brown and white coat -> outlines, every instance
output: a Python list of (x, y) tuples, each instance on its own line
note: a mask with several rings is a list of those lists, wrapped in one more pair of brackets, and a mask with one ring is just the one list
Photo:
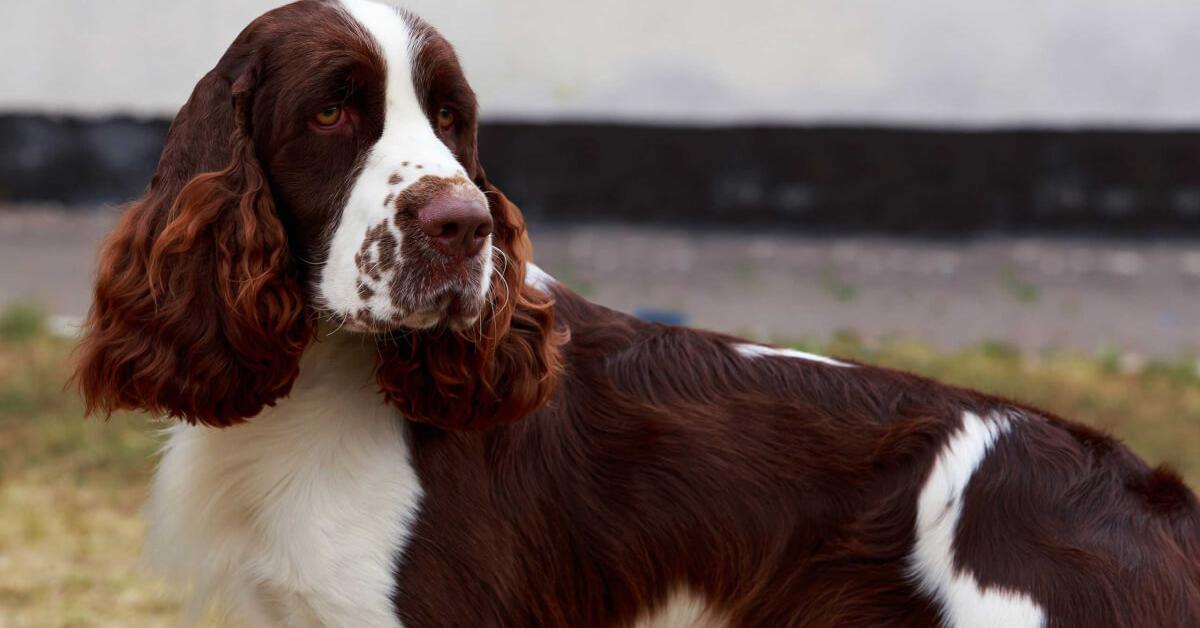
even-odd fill
[(585, 301), (533, 265), (521, 214), (486, 178), (477, 151), (475, 102), (450, 45), (419, 18), (367, 0), (304, 0), (265, 14), (241, 34), (177, 116), (155, 177), (104, 247), (77, 378), (92, 411), (140, 409), (176, 418), (151, 491), (147, 553), (154, 566), (195, 590), (195, 613), (214, 596), (253, 626), (330, 627), (727, 625), (732, 626), (1200, 626), (1200, 514), (1194, 494), (1169, 470), (1151, 468), (1109, 437), (1040, 411), (914, 376), (683, 328), (646, 323)]

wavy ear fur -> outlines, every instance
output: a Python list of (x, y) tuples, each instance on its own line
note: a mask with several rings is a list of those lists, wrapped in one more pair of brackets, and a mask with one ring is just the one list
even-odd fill
[(301, 284), (291, 271), (287, 236), (275, 209), (271, 191), (257, 159), (250, 129), (250, 107), (257, 74), (255, 60), (231, 52), (197, 87), (171, 127), (158, 169), (145, 195), (127, 208), (122, 220), (102, 248), (94, 299), (80, 347), (75, 380), (83, 393), (89, 413), (139, 409), (213, 426), (227, 426), (251, 417), (289, 392), (298, 371), (298, 358), (312, 336), (312, 324), (304, 311)]
[(560, 349), (568, 333), (555, 327), (553, 297), (525, 286), (525, 263), (530, 259), (531, 247), (520, 211), (486, 180), (475, 163), (476, 183), (486, 190), (495, 224), (493, 243), (504, 255), (497, 262), (490, 303), (478, 328), (456, 332), (444, 330), (394, 335), (379, 340), (380, 360), (376, 377), (387, 399), (401, 409), (408, 418), (448, 429), (482, 430), (521, 419), (545, 403), (553, 391), (560, 368)]

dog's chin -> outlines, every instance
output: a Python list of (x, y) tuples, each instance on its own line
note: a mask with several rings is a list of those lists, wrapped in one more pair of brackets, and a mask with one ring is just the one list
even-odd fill
[(385, 334), (397, 332), (433, 330), (441, 328), (456, 332), (468, 329), (476, 325), (481, 317), (483, 301), (460, 294), (444, 294), (433, 303), (407, 312), (386, 314), (382, 316), (370, 311), (361, 311), (355, 315), (345, 317), (342, 329), (353, 332), (369, 334)]

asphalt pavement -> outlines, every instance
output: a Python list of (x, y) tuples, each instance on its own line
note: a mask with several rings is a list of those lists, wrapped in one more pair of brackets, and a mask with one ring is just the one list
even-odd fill
[[(819, 340), (846, 329), (869, 339), (891, 336), (912, 338), (949, 349), (986, 341), (1001, 341), (1032, 350), (1051, 348), (1088, 352), (1113, 349), (1149, 357), (1200, 353), (1200, 241), (1107, 240), (1060, 238), (975, 238), (962, 241), (848, 237), (818, 238), (792, 234), (706, 232), (625, 226), (533, 227), (536, 261), (548, 272), (591, 299), (614, 308), (765, 340)], [(0, 209), (0, 307), (18, 301), (35, 301), (56, 317), (55, 325), (66, 329), (88, 309), (97, 244), (116, 220), (114, 211), (68, 211), (56, 208)]]

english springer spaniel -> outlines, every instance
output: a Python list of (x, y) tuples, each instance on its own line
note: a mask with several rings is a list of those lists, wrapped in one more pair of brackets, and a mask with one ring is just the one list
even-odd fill
[(215, 596), (252, 626), (331, 627), (707, 625), (711, 626), (1200, 626), (1200, 512), (1195, 495), (1169, 469), (1153, 469), (1106, 435), (1038, 410), (907, 374), (639, 320), (588, 302), (534, 266), (521, 213), (487, 179), (477, 154), (475, 99), (447, 40), (415, 16), (368, 0), (302, 0), (263, 15), (242, 32), (177, 115), (151, 185), (104, 245), (77, 377), (92, 413), (135, 408), (175, 418), (151, 491), (147, 552), (152, 564), (195, 589), (196, 609)]

